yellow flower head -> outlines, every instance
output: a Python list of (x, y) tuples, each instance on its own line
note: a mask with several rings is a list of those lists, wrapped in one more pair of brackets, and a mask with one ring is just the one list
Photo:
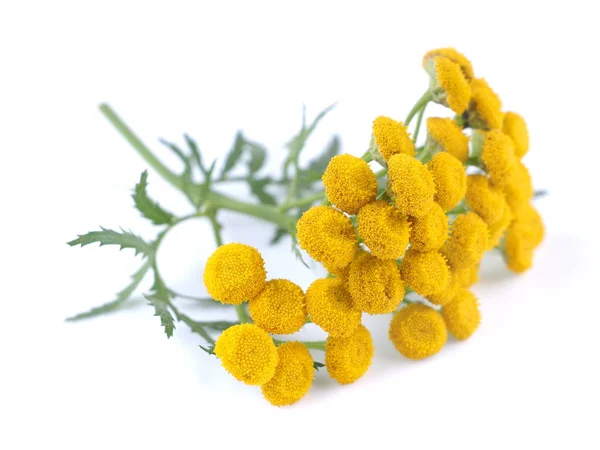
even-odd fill
[(402, 122), (397, 121), (385, 116), (379, 116), (374, 120), (372, 130), (372, 137), (370, 149), (374, 159), (384, 164), (392, 155), (400, 153), (412, 157), (415, 153), (415, 149), (414, 144), (409, 135), (406, 128)]
[(434, 251), (423, 253), (410, 249), (409, 248), (402, 262), (401, 271), (401, 275), (404, 282), (420, 295), (427, 296), (437, 293), (445, 289), (448, 284), (450, 275), (448, 266), (444, 257), (439, 252)]
[(450, 275), (449, 282), (445, 289), (441, 291), (427, 296), (427, 300), (436, 305), (442, 306), (452, 301), (462, 287), (460, 279), (455, 270), (451, 270)]
[(515, 216), (509, 231), (516, 234), (521, 235), (531, 249), (535, 249), (543, 240), (545, 232), (543, 223), (541, 217), (536, 209), (529, 203), (521, 208)]
[(300, 246), (313, 258), (331, 269), (340, 269), (345, 267), (351, 262), (358, 247), (355, 230), (350, 219), (340, 212), (329, 206), (314, 206), (305, 212), (297, 222), (297, 238)]
[(266, 331), (253, 324), (243, 324), (233, 326), (225, 330), (216, 341), (214, 352), (221, 361), (224, 368), (238, 380), (250, 385), (262, 385), (269, 381), (274, 375), (279, 359), (277, 350), (273, 341)]
[(369, 249), (373, 255), (380, 259), (397, 259), (402, 257), (409, 242), (410, 226), (405, 215), (392, 205), (385, 201), (379, 200), (364, 206), (359, 212), (357, 216), (357, 226), (358, 232), (364, 243)]
[(261, 390), (264, 397), (272, 404), (276, 406), (283, 406), (290, 405), (296, 402), (306, 395), (311, 387), (314, 376), (314, 371), (313, 360), (306, 346), (299, 342), (287, 342), (277, 346), (277, 351), (279, 358), (279, 362), (276, 368), (274, 376), (266, 383), (261, 386)]
[(504, 244), (504, 255), (507, 266), (509, 269), (517, 273), (523, 273), (532, 267), (534, 250), (531, 240), (529, 239), (529, 235), (525, 227), (510, 226), (506, 234)]
[(436, 354), (442, 349), (447, 340), (447, 333), (446, 326), (442, 317), (436, 310), (422, 304), (415, 303), (402, 308), (393, 318), (390, 324), (389, 333), (389, 337), (397, 350), (404, 356), (410, 359), (418, 360), (426, 358)]
[(468, 123), (472, 128), (485, 130), (496, 129), (501, 129), (503, 124), (504, 115), (501, 110), (502, 106), (501, 101), (497, 94), (492, 90), (484, 79), (474, 79), (471, 83), (472, 96), (468, 108)]
[(249, 302), (249, 312), (254, 322), (261, 328), (270, 333), (277, 334), (291, 334), (297, 332), (305, 324), (307, 316), (304, 294), (301, 288), (291, 281), (284, 279), (274, 279), (268, 281), (264, 290), (256, 297)]
[(487, 176), (483, 175), (469, 175), (467, 178), (467, 190), (465, 199), (470, 209), (476, 213), (489, 225), (495, 224), (505, 216), (505, 210), (509, 209), (501, 189), (491, 185)]
[(374, 351), (374, 347), (370, 332), (363, 325), (359, 325), (352, 335), (345, 337), (336, 337), (330, 336), (327, 338), (325, 354), (325, 365), (330, 376), (341, 384), (349, 384), (354, 382), (366, 373), (372, 361)]
[(432, 175), (423, 164), (416, 159), (403, 154), (398, 154), (391, 157), (388, 162), (388, 182), (395, 200), (396, 205), (400, 211), (408, 215), (416, 217), (422, 217), (432, 208), (435, 191), (435, 186)]
[(452, 225), (451, 234), (447, 242), (447, 258), (451, 265), (455, 269), (461, 269), (471, 267), (479, 262), (488, 246), (488, 228), (484, 221), (473, 211), (457, 217)]
[(371, 170), (368, 164), (364, 160), (348, 154), (334, 156), (330, 161), (322, 178), (323, 183), (327, 197), (331, 203), (341, 210), (349, 214), (355, 215), (361, 207), (375, 200), (378, 186), (376, 176)]
[(453, 156), (463, 163), (468, 159), (469, 149), (469, 137), (463, 133), (461, 128), (452, 120), (448, 118), (431, 117), (427, 119), (427, 126), (428, 136), (426, 146), (432, 154), (438, 151), (445, 151)]
[(460, 66), (447, 57), (434, 57), (429, 59), (425, 66), (426, 71), (430, 74), (430, 90), (433, 101), (448, 107), (457, 114), (462, 114), (468, 107), (471, 96), (471, 86)]
[(439, 249), (447, 239), (449, 230), (448, 219), (443, 209), (435, 202), (430, 211), (424, 216), (420, 218), (409, 217), (411, 226), (410, 241), (411, 249), (421, 252), (427, 252)]
[(478, 279), (479, 265), (475, 264), (469, 267), (461, 269), (453, 269), (453, 270), (458, 281), (461, 286), (466, 288), (470, 287), (476, 283), (477, 283)]
[(264, 261), (258, 250), (248, 245), (237, 243), (232, 243), (220, 246), (207, 260), (203, 277), (205, 285), (210, 296), (219, 301), (226, 304), (240, 304), (255, 297), (264, 289), (266, 281), (266, 272), (264, 268)]
[(517, 160), (507, 184), (503, 187), (506, 200), (512, 212), (515, 214), (523, 207), (528, 205), (534, 193), (531, 177), (527, 167), (523, 164), (521, 160)]
[(507, 112), (504, 116), (502, 131), (511, 138), (515, 146), (515, 153), (518, 158), (522, 158), (527, 152), (529, 148), (529, 138), (527, 126), (522, 116), (513, 112)]
[(348, 281), (348, 289), (354, 301), (355, 307), (370, 314), (382, 314), (389, 313), (395, 310), (403, 299), (405, 292), (404, 285), (401, 279), (396, 260), (381, 260), (364, 251), (351, 263)]
[(493, 249), (499, 245), (501, 240), (509, 226), (511, 225), (513, 219), (513, 215), (510, 208), (506, 205), (503, 210), (502, 216), (497, 222), (492, 225), (488, 225), (488, 245), (487, 250)]
[(319, 326), (331, 336), (346, 336), (352, 334), (361, 322), (362, 312), (355, 306), (351, 296), (345, 285), (344, 281), (336, 278), (325, 278), (315, 280), (308, 289), (306, 293), (306, 299), (307, 309), (312, 322)]
[(452, 301), (442, 307), (442, 315), (448, 330), (457, 340), (464, 340), (470, 337), (478, 327), (481, 321), (481, 317), (478, 305), (477, 299), (469, 290), (462, 288)]
[(509, 137), (498, 130), (493, 130), (485, 133), (485, 139), (482, 150), (481, 158), (487, 172), (492, 182), (497, 186), (503, 187), (508, 183), (513, 173), (518, 160), (517, 159), (514, 152), (514, 145)]
[(436, 57), (440, 56), (446, 58), (459, 65), (466, 79), (470, 81), (474, 78), (474, 72), (470, 60), (464, 55), (453, 48), (438, 48), (430, 51), (426, 53), (423, 59), (423, 67), (426, 67), (429, 60)]
[(432, 175), (436, 190), (434, 200), (446, 211), (454, 207), (461, 201), (465, 194), (466, 190), (466, 175), (465, 170), (460, 161), (449, 153), (443, 152), (434, 155), (432, 159), (427, 164), (427, 168)]

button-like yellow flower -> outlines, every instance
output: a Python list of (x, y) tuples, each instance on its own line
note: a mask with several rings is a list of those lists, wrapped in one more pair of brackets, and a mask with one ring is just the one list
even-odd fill
[(345, 267), (351, 262), (358, 247), (356, 233), (351, 220), (342, 213), (329, 206), (314, 206), (305, 212), (297, 222), (297, 236), (299, 244), (310, 256), (330, 269), (340, 269)]
[(505, 259), (509, 268), (515, 272), (520, 273), (524, 272), (532, 266), (533, 260), (533, 253), (536, 247), (542, 242), (544, 235), (544, 225), (538, 212), (529, 204), (520, 209), (513, 221), (506, 234), (504, 244), (504, 251)]
[(268, 333), (254, 324), (242, 324), (233, 326), (225, 330), (216, 341), (214, 352), (221, 361), (225, 369), (238, 380), (250, 385), (262, 385), (269, 381), (274, 375), (279, 359), (276, 347)]
[(448, 303), (453, 300), (458, 293), (461, 288), (461, 280), (455, 271), (451, 269), (450, 274), (449, 282), (446, 288), (441, 291), (427, 296), (427, 300), (436, 305), (442, 306)]
[(488, 177), (484, 175), (469, 175), (467, 178), (467, 190), (465, 199), (469, 208), (480, 216), (488, 225), (492, 225), (498, 222), (505, 214), (505, 210), (509, 209), (501, 189), (490, 184)]
[(463, 215), (459, 215), (455, 220), (452, 226), (451, 233), (446, 245), (447, 257), (451, 265), (455, 269), (459, 269), (471, 267), (479, 262), (488, 246), (488, 228), (484, 221), (474, 212), (469, 212)]
[(374, 346), (370, 332), (363, 325), (359, 325), (352, 335), (345, 337), (337, 337), (329, 336), (326, 343), (325, 360), (325, 365), (330, 376), (341, 384), (349, 384), (354, 382), (366, 373), (372, 361), (374, 350)]
[(348, 289), (354, 301), (355, 307), (370, 314), (385, 314), (396, 310), (403, 298), (405, 293), (404, 285), (401, 279), (396, 260), (381, 260), (364, 251), (351, 263), (348, 281)]
[(249, 312), (255, 324), (270, 333), (277, 334), (291, 334), (297, 332), (305, 324), (307, 316), (304, 294), (301, 288), (291, 281), (284, 279), (274, 279), (268, 281), (264, 290), (256, 297), (249, 302)]
[(469, 151), (469, 137), (463, 133), (461, 128), (452, 120), (448, 118), (431, 117), (427, 119), (427, 128), (428, 134), (425, 151), (432, 154), (442, 151), (449, 153), (463, 163), (468, 159)]
[(436, 354), (442, 349), (447, 340), (447, 330), (443, 319), (439, 313), (433, 309), (422, 304), (415, 303), (402, 308), (393, 318), (390, 324), (389, 333), (389, 337), (397, 350), (404, 356), (410, 359), (418, 360), (426, 358)]
[(475, 264), (469, 267), (461, 269), (452, 269), (459, 282), (461, 286), (466, 288), (470, 287), (475, 284), (478, 280), (479, 264)]
[(497, 94), (492, 90), (484, 79), (474, 79), (471, 83), (472, 95), (468, 111), (468, 122), (471, 128), (488, 130), (493, 129), (501, 129), (503, 124), (504, 115), (501, 110), (502, 106), (501, 101)]
[(447, 238), (449, 229), (448, 218), (439, 204), (435, 203), (430, 211), (424, 216), (420, 218), (409, 217), (411, 226), (410, 241), (411, 249), (421, 252), (427, 252), (437, 250), (443, 245)]
[(272, 404), (276, 406), (284, 406), (293, 404), (307, 394), (312, 384), (314, 376), (314, 371), (313, 360), (306, 346), (299, 342), (287, 342), (277, 346), (277, 351), (279, 358), (279, 362), (276, 368), (274, 376), (265, 384), (261, 385), (261, 390), (264, 397)]
[(371, 202), (375, 201), (378, 186), (376, 176), (371, 170), (368, 164), (364, 160), (348, 154), (334, 156), (330, 161), (324, 173), (322, 179), (326, 195), (330, 202), (341, 210), (349, 214), (354, 215), (365, 205)]
[(388, 164), (388, 181), (390, 189), (396, 205), (400, 211), (408, 215), (416, 217), (421, 217), (428, 213), (433, 206), (435, 191), (435, 186), (432, 175), (423, 164), (416, 159), (403, 154), (396, 154), (389, 159)]
[(460, 161), (449, 153), (442, 152), (434, 155), (432, 159), (427, 164), (427, 168), (432, 175), (436, 190), (434, 200), (446, 211), (456, 206), (462, 199), (466, 192), (466, 175), (465, 170)]
[(373, 255), (380, 259), (396, 259), (401, 258), (404, 254), (409, 241), (410, 230), (410, 226), (405, 215), (392, 205), (385, 201), (379, 200), (364, 206), (359, 212), (357, 216), (357, 226), (358, 232), (364, 243), (369, 249)]
[(481, 317), (478, 305), (477, 299), (469, 290), (462, 288), (452, 301), (442, 307), (442, 315), (448, 330), (457, 340), (464, 340), (470, 337), (478, 327), (481, 321)]
[(402, 122), (397, 121), (385, 116), (379, 116), (373, 122), (371, 143), (369, 149), (374, 159), (383, 165), (392, 155), (401, 153), (412, 157), (415, 153), (415, 149), (414, 144)]
[(430, 59), (434, 58), (439, 56), (447, 58), (453, 62), (459, 65), (464, 74), (466, 79), (470, 81), (475, 77), (471, 62), (467, 57), (453, 48), (438, 48), (430, 51), (426, 53), (423, 59), (423, 67), (425, 67)]
[(409, 248), (402, 262), (401, 271), (401, 275), (404, 282), (420, 295), (427, 296), (437, 293), (445, 289), (448, 284), (450, 275), (448, 266), (445, 258), (439, 252), (434, 251), (423, 253), (410, 249)]
[(515, 153), (518, 158), (522, 158), (527, 152), (529, 148), (529, 136), (527, 126), (522, 116), (513, 112), (507, 112), (504, 116), (502, 131), (511, 138), (515, 146)]
[(513, 215), (510, 209), (507, 204), (503, 211), (502, 217), (495, 223), (488, 226), (488, 245), (487, 250), (491, 250), (499, 245), (501, 240), (509, 226), (510, 226), (513, 219)]
[(346, 336), (352, 334), (361, 322), (362, 312), (355, 306), (351, 296), (345, 285), (345, 281), (335, 278), (316, 279), (308, 289), (306, 293), (306, 300), (307, 310), (312, 322), (319, 326), (331, 336)]
[(230, 304), (240, 304), (255, 297), (264, 289), (266, 281), (266, 272), (264, 268), (264, 261), (258, 250), (248, 245), (237, 243), (231, 243), (219, 247), (207, 260), (203, 277), (205, 285), (210, 296), (223, 303)]
[(425, 70), (430, 74), (430, 92), (434, 101), (450, 108), (457, 114), (462, 114), (468, 107), (471, 96), (471, 87), (460, 65), (445, 57), (439, 57), (429, 58), (425, 65)]
[(507, 184), (503, 188), (506, 200), (511, 210), (514, 214), (518, 214), (519, 210), (523, 207), (527, 206), (532, 198), (534, 193), (531, 177), (527, 167), (519, 160), (517, 160)]
[(493, 130), (485, 133), (485, 138), (481, 154), (481, 158), (487, 172), (492, 182), (497, 186), (503, 187), (508, 183), (513, 173), (518, 160), (515, 155), (514, 150), (514, 144), (510, 138), (498, 130)]

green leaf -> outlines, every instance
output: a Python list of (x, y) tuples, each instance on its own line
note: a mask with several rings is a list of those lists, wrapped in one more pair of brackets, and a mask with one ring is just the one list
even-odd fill
[(151, 255), (154, 250), (152, 246), (144, 241), (141, 237), (135, 235), (130, 231), (126, 231), (122, 229), (118, 232), (107, 228), (100, 227), (102, 231), (95, 231), (82, 235), (78, 235), (78, 238), (66, 243), (71, 246), (81, 245), (81, 247), (98, 242), (100, 246), (109, 245), (116, 245), (120, 246), (120, 250), (127, 248), (135, 249), (135, 256), (139, 253), (146, 255)]
[(303, 122), (302, 127), (298, 134), (291, 139), (288, 143), (287, 146), (290, 152), (286, 165), (290, 165), (292, 161), (297, 161), (300, 153), (304, 147), (309, 137), (314, 131), (316, 127), (326, 114), (334, 108), (336, 104), (332, 104), (321, 112), (317, 116), (310, 125), (306, 128), (305, 107), (303, 110)]
[(224, 178), (226, 174), (232, 170), (239, 160), (242, 155), (244, 148), (246, 142), (241, 131), (238, 131), (235, 138), (234, 144), (232, 148), (228, 154), (226, 159), (225, 164), (222, 169), (220, 177)]
[(173, 223), (177, 218), (165, 210), (157, 203), (148, 197), (147, 192), (147, 180), (148, 174), (145, 170), (141, 175), (139, 183), (136, 184), (134, 192), (132, 196), (136, 207), (144, 217), (150, 220), (153, 224), (158, 225)]
[(281, 239), (285, 236), (289, 234), (289, 231), (283, 228), (277, 228), (274, 234), (269, 243), (270, 245), (274, 245), (281, 241)]
[(191, 166), (189, 157), (178, 147), (174, 144), (167, 141), (163, 139), (159, 139), (159, 142), (164, 145), (168, 148), (181, 160), (184, 165), (184, 172), (180, 175), (184, 182), (191, 183)]
[(309, 163), (308, 170), (310, 172), (312, 172), (320, 178), (325, 171), (328, 165), (330, 160), (335, 156), (339, 154), (340, 150), (340, 140), (338, 136), (334, 136), (325, 149), (320, 155)]
[(159, 317), (162, 325), (168, 338), (172, 337), (175, 328), (174, 319), (169, 309), (170, 303), (170, 295), (169, 291), (155, 269), (155, 276), (154, 283), (151, 289), (151, 293), (145, 296), (149, 302), (155, 309), (155, 313), (154, 315)]
[(212, 344), (208, 346), (208, 348), (203, 347), (205, 346), (199, 345), (199, 347), (203, 350), (208, 354), (211, 355), (215, 355), (214, 349), (216, 345)]
[(247, 141), (248, 149), (250, 153), (250, 158), (248, 164), (249, 171), (251, 175), (255, 173), (261, 169), (264, 165), (266, 161), (266, 155), (267, 153), (265, 147), (257, 143)]
[(197, 324), (205, 328), (207, 328), (218, 331), (223, 331), (226, 329), (230, 328), (232, 326), (240, 324), (238, 323), (240, 322), (232, 321), (206, 321), (202, 322), (197, 322)]
[(201, 153), (195, 140), (188, 135), (184, 133), (184, 138), (200, 170), (204, 174), (206, 174), (206, 170), (203, 163)]
[(77, 314), (66, 319), (66, 321), (75, 321), (101, 315), (112, 311), (116, 309), (130, 297), (143, 279), (150, 266), (150, 261), (146, 260), (145, 264), (135, 273), (132, 276), (132, 282), (117, 294), (116, 299), (112, 301), (91, 309), (89, 311)]
[(313, 361), (313, 365), (314, 369), (318, 371), (320, 368), (325, 367), (325, 364), (315, 361)]
[(273, 180), (269, 177), (261, 179), (249, 179), (248, 181), (252, 194), (258, 198), (261, 203), (269, 205), (276, 205), (277, 203), (275, 197), (268, 193), (264, 188)]

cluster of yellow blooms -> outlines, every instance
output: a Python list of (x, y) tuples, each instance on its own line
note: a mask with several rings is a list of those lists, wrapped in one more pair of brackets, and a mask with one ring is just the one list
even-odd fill
[[(448, 107), (457, 115), (452, 118), (428, 117), (426, 143), (418, 149), (405, 124), (385, 116), (374, 119), (369, 151), (362, 159), (345, 153), (332, 158), (322, 178), (327, 201), (306, 211), (297, 222), (297, 239), (300, 247), (329, 271), (329, 277), (315, 280), (305, 292), (289, 280), (267, 280), (262, 257), (256, 249), (239, 243), (221, 246), (207, 262), (204, 279), (208, 292), (218, 301), (233, 304), (249, 301), (248, 311), (254, 323), (239, 324), (224, 331), (213, 350), (226, 369), (241, 382), (260, 386), (266, 399), (275, 405), (293, 404), (309, 390), (313, 377), (313, 360), (306, 346), (299, 342), (286, 342), (277, 346), (269, 334), (293, 334), (309, 320), (329, 334), (325, 346), (325, 365), (329, 375), (343, 385), (358, 380), (370, 366), (374, 349), (369, 331), (361, 324), (362, 314), (394, 314), (389, 327), (389, 338), (398, 351), (409, 359), (421, 359), (437, 354), (448, 340), (448, 331), (457, 341), (469, 338), (481, 323), (477, 299), (469, 289), (477, 280), (479, 264), (485, 252), (497, 248), (503, 252), (508, 268), (521, 273), (532, 266), (533, 252), (544, 236), (542, 220), (532, 205), (533, 189), (529, 172), (522, 160), (529, 147), (528, 130), (521, 115), (502, 111), (500, 100), (483, 78), (476, 78), (470, 60), (451, 47), (427, 52), (422, 63), (431, 78), (426, 99)], [(382, 165), (388, 187), (379, 191), (377, 176), (368, 164), (372, 159)], [(409, 302), (404, 296), (413, 291), (423, 299)]]

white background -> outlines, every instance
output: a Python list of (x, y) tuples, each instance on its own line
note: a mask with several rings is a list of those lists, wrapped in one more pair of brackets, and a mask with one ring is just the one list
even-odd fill
[[(49, 2), (3, 1), (0, 5), (0, 188), (1, 207), (0, 448), (252, 448), (461, 448), (599, 448), (599, 305), (598, 170), (599, 35), (594, 2), (483, 2), (435, 1), (342, 3), (316, 2)], [(154, 232), (131, 207), (130, 191), (146, 165), (97, 111), (98, 103), (108, 101), (155, 151), (174, 164), (156, 139), (161, 136), (180, 143), (183, 131), (195, 136), (208, 159), (220, 157), (229, 149), (237, 128), (271, 148), (271, 168), (281, 160), (284, 142), (299, 128), (303, 102), (310, 118), (330, 103), (340, 102), (310, 142), (307, 157), (319, 152), (333, 133), (341, 134), (344, 151), (360, 156), (368, 143), (372, 119), (381, 113), (401, 119), (428, 85), (420, 58), (427, 49), (452, 45), (463, 51), (503, 99), (505, 108), (522, 113), (529, 123), (532, 147), (527, 159), (537, 188), (549, 189), (550, 195), (538, 203), (547, 225), (547, 238), (537, 254), (535, 268), (521, 277), (506, 272), (497, 256), (486, 260), (481, 282), (474, 289), (481, 300), (483, 324), (467, 343), (450, 342), (435, 358), (416, 363), (403, 359), (386, 339), (388, 317), (365, 318), (376, 340), (376, 356), (370, 372), (353, 386), (339, 386), (320, 371), (308, 396), (293, 407), (276, 409), (261, 398), (259, 389), (242, 385), (226, 374), (215, 359), (199, 350), (200, 339), (179, 324), (174, 337), (167, 341), (152, 310), (140, 299), (124, 311), (76, 324), (63, 323), (64, 317), (112, 299), (140, 262), (130, 252), (92, 246), (81, 249), (68, 248), (65, 242), (98, 226), (131, 228), (150, 238)], [(199, 219), (174, 230), (159, 258), (169, 285), (191, 295), (202, 295), (201, 268), (214, 247), (208, 225)], [(266, 246), (271, 229), (245, 217), (227, 213), (225, 238), (253, 244), (263, 251), (270, 277), (288, 277), (306, 288), (317, 275), (296, 262), (285, 244), (277, 249)], [(150, 193), (178, 214), (189, 212), (184, 199), (150, 171)], [(201, 310), (182, 300), (181, 305), (195, 317), (230, 315), (224, 309)], [(244, 198), (244, 189), (228, 191)]]

